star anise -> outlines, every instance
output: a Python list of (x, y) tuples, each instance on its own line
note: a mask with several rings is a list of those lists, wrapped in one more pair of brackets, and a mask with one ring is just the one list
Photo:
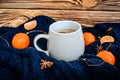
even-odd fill
[(100, 46), (97, 45), (97, 50), (96, 48), (97, 52), (98, 53), (103, 50), (103, 48), (100, 44)]
[(41, 59), (41, 64), (40, 62), (41, 68), (42, 69), (50, 68), (53, 64), (53, 62), (48, 61)]

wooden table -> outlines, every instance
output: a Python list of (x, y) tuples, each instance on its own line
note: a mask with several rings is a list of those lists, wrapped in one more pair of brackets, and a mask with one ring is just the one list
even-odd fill
[(90, 27), (97, 23), (119, 23), (120, 21), (120, 0), (0, 0), (0, 26), (3, 26), (16, 27), (21, 24), (28, 20), (28, 18), (31, 18), (38, 15), (45, 15), (51, 17), (56, 20), (63, 20), (67, 19), (77, 21), (83, 25), (83, 26), (87, 26)]

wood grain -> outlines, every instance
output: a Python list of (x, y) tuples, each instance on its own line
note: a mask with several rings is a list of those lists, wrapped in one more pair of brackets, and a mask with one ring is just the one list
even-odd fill
[[(72, 9), (79, 10), (85, 10), (80, 3), (81, 0), (6, 0), (8, 1), (2, 0), (0, 6), (0, 8), (9, 8), (7, 9), (13, 8), (17, 9), (21, 8), (24, 9), (22, 8), (27, 9), (58, 9), (56, 10), (63, 9), (67, 9), (74, 10)], [(116, 9), (116, 11), (120, 10), (120, 0), (101, 0), (103, 1), (93, 8), (89, 9), (90, 10), (110, 10), (115, 11)]]
[(45, 15), (51, 17), (56, 20), (62, 20), (67, 19), (77, 21), (83, 25), (84, 26), (90, 27), (96, 24), (97, 23), (120, 23), (120, 1), (118, 0), (102, 0), (102, 2), (101, 2), (94, 7), (90, 8), (84, 8), (80, 3), (81, 0), (10, 0), (4, 1), (6, 0), (0, 0), (0, 26), (16, 27), (28, 20), (27, 16), (28, 17), (31, 18), (40, 15)]
[[(15, 25), (15, 22), (13, 22), (17, 20), (18, 23), (21, 22), (20, 24), (21, 24), (29, 19), (27, 19), (27, 18), (22, 15), (24, 15), (29, 17), (30, 18), (34, 17), (38, 15), (45, 15), (51, 17), (56, 20), (64, 20), (66, 19), (73, 20), (77, 21), (83, 25), (91, 26), (97, 23), (105, 23), (105, 22), (109, 23), (114, 22), (119, 23), (120, 21), (120, 12), (114, 12), (98, 11), (83, 11), (73, 10), (75, 11), (67, 10), (32, 10), (24, 9), (26, 10), (20, 9), (12, 9), (8, 10), (4, 9), (0, 9), (0, 15), (1, 13), (0, 17), (3, 17), (1, 18), (0, 19), (0, 23), (4, 23), (9, 21), (12, 22), (8, 24), (12, 24), (14, 23)], [(74, 12), (74, 16), (73, 14)]]

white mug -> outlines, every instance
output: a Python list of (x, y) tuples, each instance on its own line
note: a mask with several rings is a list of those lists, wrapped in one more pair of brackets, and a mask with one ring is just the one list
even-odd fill
[[(39, 51), (43, 51), (44, 52), (48, 55), (58, 60), (61, 60), (70, 61), (79, 59), (80, 56), (83, 55), (85, 47), (84, 45), (84, 41), (83, 34), (81, 26), (78, 22), (69, 20), (62, 20), (64, 21), (60, 21), (54, 22), (54, 23), (50, 25), (49, 29), (49, 33), (48, 35), (44, 34), (38, 34), (34, 39), (34, 44), (35, 48)], [(48, 39), (47, 44), (47, 48), (48, 50), (46, 51), (42, 50), (37, 44), (38, 39), (41, 39), (39, 38), (44, 38)]]

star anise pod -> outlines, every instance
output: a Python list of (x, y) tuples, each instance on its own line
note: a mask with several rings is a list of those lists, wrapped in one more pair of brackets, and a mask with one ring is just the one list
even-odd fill
[(97, 53), (103, 50), (103, 48), (100, 44), (100, 46), (97, 45), (97, 50), (96, 48), (97, 52)]
[(41, 68), (42, 69), (50, 68), (53, 64), (53, 62), (48, 61), (41, 59), (41, 64), (40, 62)]

